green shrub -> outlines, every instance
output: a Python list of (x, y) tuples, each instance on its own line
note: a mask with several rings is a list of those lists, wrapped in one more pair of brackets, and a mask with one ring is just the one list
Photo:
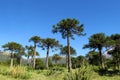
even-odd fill
[(0, 74), (4, 75), (8, 75), (9, 74), (9, 70), (4, 68), (0, 68)]
[(7, 60), (3, 62), (0, 62), (0, 65), (5, 65), (6, 66), (10, 65), (10, 60)]
[(37, 58), (36, 60), (36, 64), (35, 69), (42, 69), (42, 71), (45, 67), (43, 61), (41, 59)]
[(63, 67), (55, 66), (51, 68), (53, 71), (59, 71), (64, 72), (64, 68)]
[(8, 65), (4, 64), (0, 65), (0, 74), (3, 75), (9, 75), (9, 70)]
[(64, 72), (64, 68), (62, 67), (55, 66), (53, 67), (48, 70), (47, 71), (45, 75), (48, 76), (55, 74), (62, 74), (60, 73)]
[(36, 70), (37, 74), (43, 73), (44, 70), (37, 70), (37, 72)]
[(15, 66), (11, 68), (10, 67), (10, 72), (9, 73), (12, 77), (16, 78), (27, 79), (31, 77), (31, 75), (27, 73), (27, 68), (25, 67), (19, 66)]
[(93, 72), (91, 68), (91, 66), (87, 65), (83, 65), (85, 66), (82, 66), (78, 69), (74, 71), (76, 72), (71, 72), (66, 74), (63, 79), (64, 80), (90, 80)]
[(55, 73), (56, 72), (51, 69), (47, 71), (45, 75), (48, 76), (49, 76)]

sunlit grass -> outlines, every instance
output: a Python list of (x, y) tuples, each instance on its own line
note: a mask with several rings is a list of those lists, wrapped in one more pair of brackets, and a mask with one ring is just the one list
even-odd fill
[[(64, 70), (60, 72), (58, 71), (51, 72), (52, 71), (48, 70), (27, 70), (27, 67), (16, 66), (13, 70), (9, 68), (11, 67), (8, 66), (0, 65), (0, 80), (63, 80), (63, 78), (65, 75), (66, 73), (67, 75), (67, 71), (64, 67)], [(120, 76), (119, 75), (111, 76), (101, 76), (96, 72), (92, 72), (92, 74), (91, 72), (92, 76), (91, 80), (120, 80)], [(12, 75), (16, 75), (17, 74), (21, 75), (21, 73), (23, 77), (17, 77), (17, 78)], [(29, 76), (24, 79), (24, 76), (27, 76), (23, 74), (25, 73), (26, 74), (31, 74)], [(12, 71), (17, 72), (14, 74), (10, 74), (11, 72)], [(75, 70), (75, 69), (71, 71), (73, 72), (77, 70)], [(49, 76), (48, 71), (49, 73), (52, 72), (51, 73)]]

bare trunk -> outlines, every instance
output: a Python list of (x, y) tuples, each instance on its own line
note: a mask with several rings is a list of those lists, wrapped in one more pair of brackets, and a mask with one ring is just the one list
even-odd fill
[(33, 62), (34, 58), (33, 60), (34, 56), (30, 56), (33, 57), (31, 59), (31, 63), (30, 64), (33, 69)]
[(34, 43), (34, 52), (33, 63), (33, 67), (35, 70), (36, 58), (36, 43)]
[(13, 50), (11, 53), (11, 60), (10, 67), (13, 67)]
[(48, 67), (48, 62), (49, 50), (49, 46), (47, 49), (46, 60), (46, 67), (48, 70), (49, 65)]
[(68, 68), (68, 53), (66, 53), (66, 68)]
[(22, 63), (22, 58), (20, 58), (20, 67)]
[[(117, 67), (119, 71), (119, 64), (120, 62), (119, 57), (118, 58), (117, 56)], [(118, 57), (119, 56), (119, 54), (117, 51), (117, 55)]]
[(27, 64), (29, 67), (30, 62), (29, 59), (29, 55), (27, 58)]
[(11, 58), (11, 62), (10, 67), (13, 67), (13, 58)]
[(70, 49), (70, 38), (71, 37), (67, 36), (67, 40), (68, 52), (68, 72), (72, 71), (71, 70), (71, 62)]
[(120, 60), (119, 58), (118, 66), (118, 70), (120, 70)]
[[(120, 70), (120, 59), (118, 56), (118, 70)], [(119, 52), (118, 55), (119, 56)]]
[(100, 56), (100, 64), (102, 69), (104, 69), (104, 65), (102, 55), (101, 49), (99, 50)]

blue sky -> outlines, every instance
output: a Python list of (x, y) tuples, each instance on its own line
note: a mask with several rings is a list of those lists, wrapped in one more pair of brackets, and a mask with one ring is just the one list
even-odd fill
[[(104, 32), (107, 35), (115, 34), (116, 33), (120, 33), (120, 8), (120, 0), (0, 0), (0, 46), (1, 46), (6, 43), (12, 41), (20, 43), (23, 45), (32, 45), (32, 43), (28, 42), (29, 38), (35, 35), (37, 35), (41, 37), (41, 38), (45, 38), (49, 37), (51, 38), (55, 38), (60, 41), (61, 44), (66, 45), (66, 40), (62, 39), (60, 34), (51, 34), (52, 26), (57, 23), (62, 19), (71, 18), (75, 18), (80, 21), (81, 24), (84, 24), (85, 30), (84, 32), (88, 34), (87, 35), (83, 37), (82, 36), (80, 37), (75, 36), (76, 39), (75, 40), (71, 40), (71, 46), (72, 46), (76, 49), (77, 53), (77, 55), (84, 55), (89, 51), (87, 50), (83, 50), (82, 48), (84, 44), (88, 43), (88, 39), (92, 34), (100, 32)], [(39, 49), (38, 47), (37, 51), (42, 54), (40, 54), (41, 57), (45, 57), (46, 56), (46, 52)], [(52, 55), (55, 53), (50, 52), (50, 55)], [(0, 49), (3, 50), (1, 47)]]

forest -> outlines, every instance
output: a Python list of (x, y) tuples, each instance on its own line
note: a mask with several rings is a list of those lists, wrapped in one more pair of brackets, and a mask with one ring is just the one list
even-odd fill
[[(60, 37), (66, 41), (66, 46), (64, 46), (57, 39), (51, 38), (51, 36), (46, 37), (48, 38), (42, 38), (38, 35), (32, 36), (28, 39), (29, 42), (33, 44), (34, 45), (28, 45), (24, 46), (18, 42), (7, 42), (1, 46), (4, 50), (2, 51), (1, 49), (0, 54), (0, 80), (120, 80), (120, 34), (118, 33), (107, 35), (103, 32), (99, 32), (91, 35), (88, 39), (88, 43), (82, 45), (84, 50), (89, 49), (89, 51), (84, 57), (83, 55), (75, 56), (73, 56), (77, 54), (75, 49), (71, 46), (71, 40), (75, 41), (75, 37), (76, 35), (79, 39), (79, 36), (85, 37), (87, 35), (87, 31), (85, 34), (84, 29), (84, 25), (80, 23), (78, 19), (72, 18), (65, 18), (67, 19), (63, 19), (57, 23), (52, 26), (51, 34), (58, 34), (62, 35)], [(40, 53), (38, 52), (36, 48), (39, 48), (46, 52), (46, 57), (44, 58), (39, 57)], [(51, 51), (56, 54), (49, 56), (50, 55), (50, 51)], [(59, 50), (60, 51), (59, 53), (55, 53)]]

